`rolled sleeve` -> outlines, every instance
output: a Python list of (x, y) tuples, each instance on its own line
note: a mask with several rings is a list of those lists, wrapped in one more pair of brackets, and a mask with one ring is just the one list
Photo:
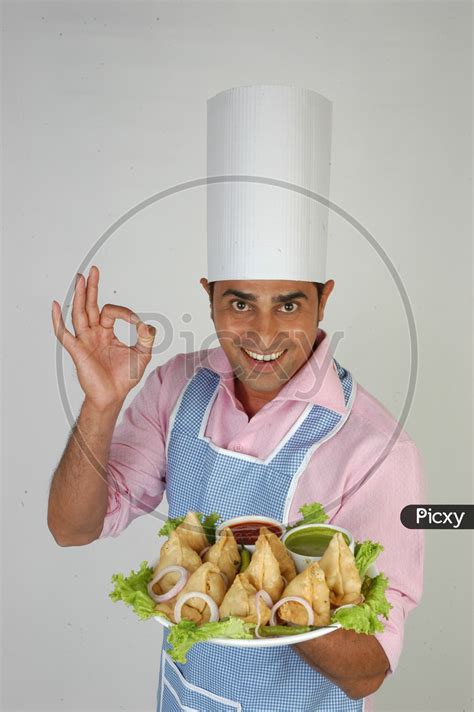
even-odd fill
[(137, 517), (153, 511), (162, 500), (165, 489), (166, 469), (165, 446), (165, 437), (159, 416), (158, 404), (162, 387), (161, 369), (157, 368), (149, 374), (142, 388), (124, 412), (121, 422), (116, 426), (112, 438), (107, 465), (108, 483), (108, 506), (102, 531), (99, 538), (116, 537)]
[(407, 504), (422, 504), (425, 500), (425, 480), (420, 455), (413, 441), (405, 439), (396, 444), (382, 463), (355, 493), (348, 497), (331, 521), (350, 530), (359, 541), (369, 539), (381, 543), (385, 548), (376, 561), (377, 568), (387, 576), (389, 583), (386, 594), (389, 601), (393, 606), (389, 614), (389, 620), (381, 619), (385, 626), (384, 632), (376, 635), (388, 658), (390, 665), (390, 673), (395, 671), (402, 651), (405, 621), (408, 613), (420, 603), (423, 587), (424, 536), (422, 531), (407, 529), (401, 524), (400, 513)]

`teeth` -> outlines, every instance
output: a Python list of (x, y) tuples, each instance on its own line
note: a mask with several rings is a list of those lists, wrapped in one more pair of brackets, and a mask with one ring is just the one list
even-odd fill
[(264, 355), (249, 351), (246, 349), (244, 349), (245, 352), (254, 359), (256, 360), (263, 361), (269, 361), (276, 360), (284, 351), (285, 350), (268, 355)]

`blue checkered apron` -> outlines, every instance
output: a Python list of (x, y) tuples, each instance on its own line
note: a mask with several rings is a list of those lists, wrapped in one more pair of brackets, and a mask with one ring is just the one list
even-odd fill
[[(304, 469), (314, 449), (338, 430), (351, 408), (355, 389), (350, 373), (335, 362), (344, 393), (347, 412), (344, 416), (318, 405), (309, 404), (277, 449), (264, 461), (257, 458), (217, 447), (204, 435), (209, 413), (219, 388), (219, 375), (205, 367), (198, 370), (183, 391), (174, 412), (167, 444), (167, 495), (170, 517), (177, 517), (191, 510), (209, 513), (217, 510), (224, 519), (245, 515), (261, 515), (284, 521), (296, 480)], [(165, 632), (162, 654), (157, 712), (225, 712), (235, 710), (248, 712), (362, 712), (363, 700), (353, 701), (337, 687), (307, 664), (290, 646), (260, 649), (227, 647), (213, 643), (199, 643), (188, 652), (186, 664), (175, 664), (167, 653), (168, 645)]]

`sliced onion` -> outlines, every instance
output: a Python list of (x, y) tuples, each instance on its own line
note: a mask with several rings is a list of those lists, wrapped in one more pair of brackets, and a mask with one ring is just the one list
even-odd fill
[(174, 611), (174, 616), (177, 623), (181, 622), (181, 610), (186, 601), (192, 598), (201, 598), (209, 606), (210, 612), (210, 617), (209, 622), (215, 622), (219, 620), (219, 613), (217, 604), (209, 595), (201, 592), (187, 592), (178, 597)]
[(208, 545), (200, 551), (199, 556), (202, 558), (207, 551), (212, 547)]
[(261, 598), (267, 606), (271, 609), (273, 604), (272, 600), (269, 594), (265, 590), (261, 589), (255, 595), (255, 600), (257, 621), (255, 630), (255, 634), (257, 638), (262, 638), (259, 632), (259, 628), (261, 623), (261, 617), (260, 612), (259, 599)]
[(299, 603), (304, 606), (308, 614), (308, 618), (307, 625), (309, 626), (313, 625), (314, 621), (314, 612), (312, 608), (308, 602), (303, 597), (293, 596), (288, 596), (281, 599), (273, 606), (271, 614), (270, 625), (277, 625), (276, 612), (284, 603), (289, 602), (295, 602)]
[(282, 580), (283, 580), (285, 588), (288, 584), (287, 579), (285, 577), (281, 575)]
[[(147, 588), (148, 593), (153, 600), (158, 603), (169, 600), (179, 593), (185, 585), (189, 577), (189, 572), (184, 567), (176, 565), (171, 565), (160, 570), (150, 582), (148, 583)], [(175, 585), (166, 593), (158, 595), (153, 591), (153, 586), (169, 573), (175, 573), (173, 572), (180, 573), (180, 577)]]
[(219, 572), (222, 577), (227, 588), (229, 587), (229, 580), (227, 576), (224, 572), (220, 571)]
[(267, 607), (271, 609), (273, 605), (273, 602), (268, 592), (263, 589), (262, 589), (257, 592), (256, 596), (259, 598), (261, 597), (266, 605), (267, 605)]

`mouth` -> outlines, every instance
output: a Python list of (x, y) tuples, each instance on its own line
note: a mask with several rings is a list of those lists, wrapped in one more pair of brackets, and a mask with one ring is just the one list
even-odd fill
[(246, 358), (257, 370), (270, 371), (275, 368), (276, 364), (279, 364), (284, 357), (287, 351), (287, 349), (269, 354), (262, 354), (248, 350), (242, 347), (241, 350)]

